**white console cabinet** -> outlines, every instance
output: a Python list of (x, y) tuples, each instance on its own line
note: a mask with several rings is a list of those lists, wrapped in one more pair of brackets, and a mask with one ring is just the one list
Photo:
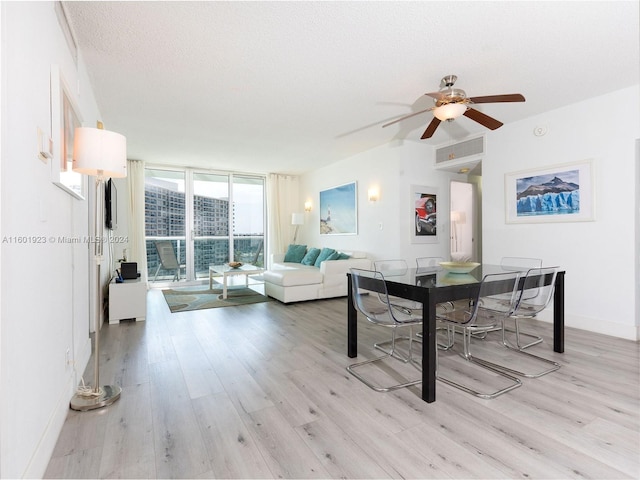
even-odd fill
[(119, 323), (120, 320), (133, 318), (137, 321), (145, 320), (146, 314), (146, 302), (147, 292), (146, 283), (140, 281), (140, 279), (126, 280), (121, 283), (116, 283), (115, 278), (109, 285), (109, 324)]

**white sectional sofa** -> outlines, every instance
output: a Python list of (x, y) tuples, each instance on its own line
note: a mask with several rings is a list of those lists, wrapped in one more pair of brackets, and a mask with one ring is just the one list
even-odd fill
[(284, 303), (288, 303), (311, 300), (347, 296), (347, 274), (350, 268), (370, 269), (371, 262), (363, 252), (343, 252), (349, 255), (349, 259), (322, 261), (318, 267), (311, 265), (305, 265), (295, 262), (284, 262), (285, 254), (272, 254), (270, 268), (264, 273), (265, 291), (266, 295), (274, 298)]

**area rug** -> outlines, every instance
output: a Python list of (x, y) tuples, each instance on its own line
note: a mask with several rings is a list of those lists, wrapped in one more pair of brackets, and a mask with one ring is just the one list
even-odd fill
[(193, 286), (162, 290), (163, 294), (172, 313), (195, 310), (243, 305), (270, 301), (272, 300), (268, 297), (248, 288), (229, 288), (227, 299), (222, 299), (222, 288), (216, 288), (212, 290), (201, 286)]

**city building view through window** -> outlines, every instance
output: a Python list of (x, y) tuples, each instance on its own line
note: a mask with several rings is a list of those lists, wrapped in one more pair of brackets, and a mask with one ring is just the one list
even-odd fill
[(188, 169), (179, 170), (145, 169), (145, 228), (147, 255), (148, 277), (151, 282), (190, 281), (209, 278), (209, 266), (222, 265), (232, 260), (259, 266), (264, 266), (265, 214), (265, 181), (263, 177), (233, 174), (196, 172)]

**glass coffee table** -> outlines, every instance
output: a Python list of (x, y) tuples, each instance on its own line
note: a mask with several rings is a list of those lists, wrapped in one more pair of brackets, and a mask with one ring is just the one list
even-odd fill
[(248, 286), (248, 277), (251, 275), (255, 275), (264, 273), (264, 269), (250, 264), (244, 264), (235, 268), (230, 267), (227, 263), (223, 265), (214, 265), (209, 267), (209, 289), (213, 289), (213, 282), (214, 276), (223, 275), (222, 285), (223, 283), (223, 299), (227, 299), (228, 279), (230, 276), (245, 275), (245, 286)]

